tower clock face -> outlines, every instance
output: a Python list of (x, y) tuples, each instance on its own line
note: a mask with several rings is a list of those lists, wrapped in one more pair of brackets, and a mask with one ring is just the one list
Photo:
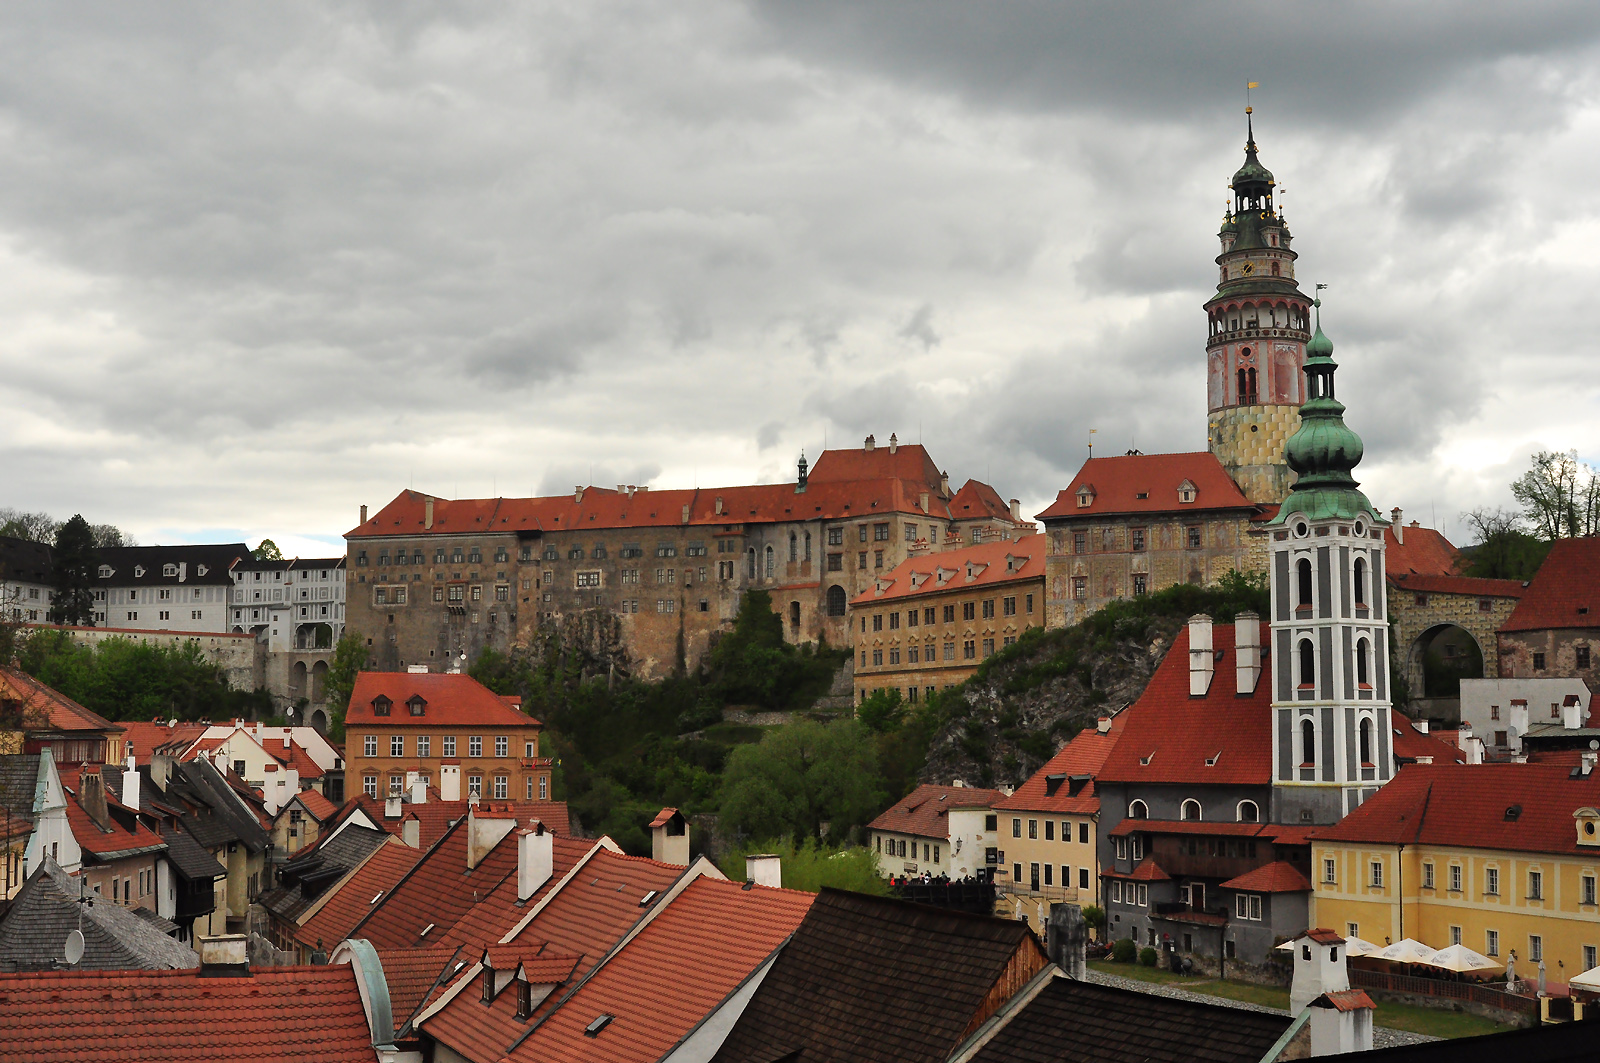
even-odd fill
[(1255, 268), (1253, 263), (1245, 263), (1242, 267), (1242, 273), (1247, 276), (1253, 274)]

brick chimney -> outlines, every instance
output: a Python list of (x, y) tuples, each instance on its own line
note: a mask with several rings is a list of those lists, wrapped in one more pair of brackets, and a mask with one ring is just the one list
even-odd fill
[(1190, 696), (1201, 697), (1207, 694), (1214, 674), (1215, 660), (1213, 649), (1213, 622), (1211, 617), (1205, 614), (1196, 614), (1188, 620), (1190, 667)]
[(1236, 647), (1236, 692), (1241, 695), (1253, 694), (1261, 675), (1260, 619), (1257, 613), (1245, 612), (1237, 615), (1235, 619)]
[(518, 876), (517, 896), (519, 901), (525, 902), (551, 878), (553, 873), (553, 835), (536, 818), (530, 826), (517, 830), (518, 860), (517, 872)]
[(79, 781), (78, 803), (101, 830), (111, 830), (103, 778), (97, 767), (91, 766), (81, 769)]
[(364, 504), (360, 506), (360, 523), (364, 525), (368, 519), (368, 507)]

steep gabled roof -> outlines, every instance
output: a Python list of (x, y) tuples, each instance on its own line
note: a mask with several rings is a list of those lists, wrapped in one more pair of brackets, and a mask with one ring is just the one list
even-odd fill
[[(1230, 510), (1253, 512), (1258, 508), (1244, 494), (1211, 452), (1188, 453), (1114, 456), (1087, 460), (1067, 488), (1060, 491), (1052, 504), (1036, 516), (1043, 520), (1097, 517), (1112, 514), (1127, 514)], [(1195, 491), (1193, 502), (1180, 502), (1180, 487), (1191, 484)], [(1087, 489), (1088, 505), (1080, 505), (1080, 493)]]
[(350, 823), (330, 838), (319, 840), (316, 846), (303, 849), (278, 869), (279, 885), (262, 893), (258, 901), (280, 920), (293, 924), (326, 891), (336, 885), (369, 858), (378, 847), (387, 845), (391, 837), (385, 832)]
[[(80, 970), (174, 969), (198, 967), (199, 960), (194, 951), (140, 918), (129, 909), (99, 896), (78, 878), (66, 874), (48, 855), (26, 882), (0, 921), (0, 971), (46, 971), (65, 962), (64, 948), (69, 934), (81, 928), (85, 943), (83, 957), (76, 966)], [(2, 1054), (10, 1061), (17, 1046), (13, 1041)], [(4, 1026), (9, 1005), (0, 1008), (0, 1031)], [(94, 903), (79, 904), (80, 888)]]
[(948, 812), (953, 808), (992, 808), (1005, 799), (1003, 792), (989, 789), (922, 784), (908, 796), (881, 814), (867, 826), (869, 830), (888, 831), (947, 841), (950, 835)]
[(1460, 552), (1439, 532), (1434, 529), (1421, 527), (1415, 523), (1401, 529), (1401, 536), (1397, 537), (1394, 523), (1385, 528), (1385, 571), (1391, 578), (1408, 574), (1441, 576), (1455, 575), (1460, 569)]
[(1013, 521), (1010, 508), (992, 486), (976, 480), (968, 480), (952, 498), (947, 506), (955, 520), (990, 518), (1009, 523)]
[(448, 977), (463, 959), (470, 963), (472, 958), (463, 954), (463, 950), (452, 946), (432, 946), (423, 948), (383, 950), (380, 957), (390, 997), (391, 1017), (397, 1033), (407, 1025), (442, 978)]
[[(470, 802), (436, 800), (431, 789), (429, 799), (421, 804), (403, 802), (401, 818), (386, 817), (386, 801), (361, 794), (354, 799), (354, 805), (380, 827), (394, 834), (401, 833), (405, 816), (416, 815), (419, 822), (420, 845), (424, 849), (431, 847), (454, 822), (466, 816)], [(503, 809), (523, 823), (536, 818), (553, 832), (560, 835), (570, 835), (570, 816), (566, 802), (538, 801), (480, 802), (479, 810)]]
[(1511, 632), (1553, 629), (1579, 629), (1600, 627), (1600, 538), (1560, 539), (1554, 544), (1517, 606), (1500, 631)]
[(227, 1060), (231, 1063), (373, 1063), (377, 1059), (353, 965), (252, 968), (248, 977), (200, 978), (192, 970), (54, 971), (0, 976), (0, 1044), (4, 1044), (7, 1063), (58, 1063), (62, 1060)]
[[(1192, 698), (1189, 693), (1189, 628), (1182, 628), (1138, 701), (1123, 714), (1130, 718), (1099, 773), (1099, 782), (1186, 783), (1190, 784), (1267, 785), (1272, 780), (1270, 659), (1265, 659), (1253, 693), (1244, 697), (1236, 694), (1236, 638), (1234, 625), (1214, 625), (1215, 671), (1206, 696)], [(1269, 645), (1269, 625), (1261, 622), (1260, 645)]]
[(774, 963), (713, 1059), (719, 1063), (745, 1063), (793, 1057), (811, 1063), (850, 1063), (865, 1059), (888, 1063), (943, 1059), (1009, 996), (1000, 983), (1020, 985), (1047, 965), (1042, 949), (1024, 924), (825, 888)]
[(339, 813), (340, 808), (318, 791), (308, 789), (299, 792), (289, 803), (297, 803), (314, 819), (321, 823), (327, 823)]
[[(345, 724), (380, 724), (386, 726), (420, 725), (425, 726), (538, 727), (539, 721), (524, 714), (469, 675), (441, 673), (361, 672), (357, 677), (351, 697)], [(389, 699), (391, 716), (375, 716), (373, 703), (381, 697)], [(418, 695), (426, 702), (421, 716), (412, 716), (407, 703)]]
[[(122, 726), (104, 718), (17, 668), (0, 667), (0, 699), (17, 700), (24, 704), (30, 731), (66, 734), (81, 737), (94, 734), (119, 734), (124, 730)], [(35, 716), (39, 717), (38, 727), (32, 726)]]
[(125, 732), (122, 736), (126, 754), (132, 753), (139, 764), (145, 764), (158, 750), (175, 756), (186, 752), (204, 735), (210, 724), (205, 722), (158, 722), (128, 721), (121, 725)]
[(1009, 796), (995, 806), (998, 810), (1047, 812), (1061, 814), (1094, 814), (1100, 809), (1094, 779), (1119, 739), (1128, 718), (1128, 713), (1123, 712), (1111, 717), (1109, 728), (1104, 734), (1095, 727), (1085, 728)]
[(959, 592), (1043, 579), (1047, 544), (1045, 536), (1033, 533), (1014, 540), (1001, 540), (909, 558), (874, 580), (872, 586), (855, 597), (852, 604), (859, 608), (902, 599), (940, 593)]
[(476, 947), (497, 942), (504, 936), (598, 843), (587, 839), (575, 839), (556, 834), (552, 839), (552, 875), (528, 900), (519, 902), (517, 898), (518, 885), (516, 873), (508, 874), (495, 888), (475, 903), (451, 926), (440, 930), (437, 935), (441, 942)]
[(1259, 867), (1221, 883), (1222, 888), (1261, 893), (1307, 892), (1313, 888), (1309, 880), (1289, 862), (1280, 860)]
[(308, 947), (331, 951), (336, 943), (350, 936), (355, 926), (366, 917), (423, 855), (420, 850), (410, 848), (391, 836), (388, 842), (372, 852), (350, 877), (319, 899), (320, 903), (295, 932), (295, 940)]
[(844, 448), (825, 450), (816, 460), (810, 471), (808, 479), (810, 483), (822, 483), (876, 479), (899, 479), (937, 488), (941, 481), (941, 473), (921, 444), (896, 444), (893, 449), (886, 443), (869, 450), (865, 448)]

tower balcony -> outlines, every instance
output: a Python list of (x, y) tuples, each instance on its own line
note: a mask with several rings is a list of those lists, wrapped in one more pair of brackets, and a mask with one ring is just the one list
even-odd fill
[(1218, 331), (1211, 333), (1208, 346), (1214, 346), (1249, 339), (1270, 339), (1281, 338), (1294, 340), (1304, 343), (1309, 342), (1310, 334), (1304, 330), (1281, 327), (1261, 327), (1251, 326), (1235, 329)]

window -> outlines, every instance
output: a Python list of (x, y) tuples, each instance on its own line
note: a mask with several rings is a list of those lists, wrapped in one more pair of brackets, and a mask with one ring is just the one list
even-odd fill
[(1383, 888), (1384, 884), (1384, 868), (1381, 861), (1370, 861), (1370, 886), (1373, 888)]
[(1589, 945), (1582, 946), (1583, 966), (1585, 971), (1591, 970), (1600, 964), (1600, 959), (1597, 959), (1597, 946)]
[(982, 640), (982, 657), (987, 658), (993, 655), (995, 651), (994, 642), (994, 638), (986, 638)]
[(1532, 666), (1535, 671), (1544, 671), (1546, 666), (1545, 659), (1545, 653), (1536, 651), (1533, 655), (1533, 662)]
[(1460, 892), (1462, 887), (1462, 867), (1458, 864), (1453, 864), (1449, 867), (1448, 884), (1448, 889), (1453, 892)]
[(481, 799), (482, 795), (482, 776), (477, 774), (468, 775), (468, 793), (469, 799)]
[(1186, 535), (1187, 545), (1189, 549), (1199, 549), (1202, 545), (1202, 532), (1200, 527), (1192, 525), (1186, 528)]
[[(574, 574), (576, 588), (597, 588), (601, 586), (601, 573), (597, 571), (581, 571)], [(506, 600), (503, 586), (498, 600), (502, 601)]]
[(1485, 872), (1485, 882), (1484, 891), (1485, 895), (1496, 896), (1499, 894), (1499, 871), (1495, 868), (1488, 868)]
[[(1367, 638), (1357, 639), (1356, 654), (1357, 685), (1364, 689), (1370, 689), (1369, 658), (1370, 648)], [(1370, 762), (1370, 756), (1364, 755), (1362, 759)]]
[(992, 619), (995, 615), (995, 604), (994, 600), (990, 599), (982, 601), (982, 617), (985, 619)]
[(496, 736), (494, 741), (495, 755), (498, 758), (503, 758), (509, 755), (509, 745), (507, 736)]
[(1241, 893), (1236, 895), (1236, 915), (1238, 919), (1260, 921), (1263, 917), (1262, 897), (1258, 894), (1249, 894)]
[[(1372, 748), (1373, 724), (1371, 718), (1362, 718), (1359, 729), (1359, 756), (1362, 766), (1369, 766), (1373, 765)], [(1362, 646), (1366, 645), (1363, 639)]]
[(1366, 606), (1366, 563), (1364, 559), (1358, 557), (1353, 564), (1353, 591), (1355, 604), (1359, 609)]
[(832, 552), (827, 555), (827, 571), (842, 571), (842, 553)]
[(1012, 823), (1012, 838), (1021, 838), (1021, 818), (1013, 818)]
[(1485, 938), (1485, 953), (1487, 956), (1494, 957), (1499, 955), (1499, 935), (1498, 931), (1492, 930), (1487, 930)]
[(1528, 895), (1527, 899), (1534, 900), (1543, 900), (1542, 883), (1542, 872), (1538, 871), (1528, 871)]
[(976, 603), (972, 602), (966, 602), (962, 604), (962, 616), (963, 620), (972, 620), (976, 619)]
[(1543, 960), (1542, 935), (1529, 935), (1529, 957), (1530, 961), (1536, 963)]
[(1134, 551), (1142, 551), (1146, 549), (1146, 528), (1131, 528), (1130, 533), (1131, 549)]
[(444, 736), (442, 739), (442, 756), (447, 757), (452, 757), (456, 756), (456, 740), (454, 736)]
[(1299, 671), (1299, 688), (1305, 690), (1314, 689), (1315, 683), (1315, 654), (1312, 642), (1308, 639), (1301, 639), (1298, 645)]
[(1073, 537), (1074, 548), (1073, 552), (1077, 554), (1082, 554), (1087, 552), (1087, 534), (1083, 531), (1075, 531)]
[(1034, 612), (1033, 603), (1034, 597), (1032, 593), (1025, 595), (1025, 612), (1030, 615)]
[(369, 774), (363, 777), (363, 791), (368, 797), (376, 798), (377, 794), (377, 775)]
[(976, 659), (976, 644), (975, 640), (965, 640), (963, 643), (963, 659)]
[(538, 784), (538, 800), (543, 801), (548, 800), (548, 778), (544, 776), (540, 776)]
[(417, 756), (420, 758), (427, 758), (431, 756), (431, 737), (425, 735), (417, 737), (416, 741), (417, 747)]
[(468, 757), (473, 758), (481, 758), (483, 754), (482, 751), (482, 738), (479, 736), (470, 736), (469, 741)]
[(858, 553), (858, 570), (865, 570), (867, 567), (867, 551), (862, 551)]
[(955, 609), (954, 605), (944, 605), (942, 608), (942, 618), (944, 623), (951, 623), (955, 621)]
[(390, 757), (400, 757), (404, 756), (404, 737), (396, 735), (390, 737)]
[(831, 527), (827, 529), (827, 541), (828, 545), (842, 545), (843, 539), (843, 527)]
[(1148, 887), (1144, 882), (1137, 884), (1137, 899), (1135, 903), (1140, 907), (1148, 906)]
[(1129, 803), (1128, 810), (1128, 818), (1133, 819), (1149, 819), (1148, 807), (1144, 801), (1137, 799)]
[(1435, 865), (1431, 862), (1425, 862), (1423, 865), (1423, 888), (1430, 889), (1435, 889)]
[(1038, 821), (1035, 819), (1028, 819), (1028, 838), (1035, 841), (1038, 837)]
[(1590, 668), (1590, 647), (1585, 645), (1575, 647), (1575, 662), (1576, 668), (1586, 670)]
[(1181, 806), (1180, 819), (1188, 821), (1199, 821), (1201, 818), (1201, 807), (1199, 803), (1192, 799), (1186, 799)]
[(1586, 905), (1596, 905), (1596, 877), (1586, 873), (1580, 880), (1580, 903)]
[(946, 641), (943, 645), (943, 659), (947, 661), (951, 661), (955, 659), (955, 641)]
[(1046, 863), (1042, 865), (1043, 871), (1043, 884), (1046, 886), (1054, 886), (1053, 875), (1053, 865)]
[(1072, 596), (1074, 600), (1086, 600), (1087, 596), (1087, 577), (1083, 576), (1074, 576), (1072, 579)]
[(505, 799), (508, 795), (508, 777), (505, 775), (495, 775), (493, 778), (493, 796), (497, 799)]
[(377, 756), (377, 737), (374, 735), (365, 735), (363, 743), (363, 752), (365, 757), (372, 758)]
[(1298, 561), (1296, 566), (1297, 576), (1297, 608), (1307, 610), (1311, 609), (1313, 602), (1313, 581), (1311, 560), (1303, 558)]
[(1303, 719), (1301, 725), (1301, 767), (1308, 767), (1314, 766), (1316, 753), (1315, 728), (1311, 719)]
[(897, 630), (900, 628), (901, 614), (897, 611), (888, 615), (890, 630)]
[(888, 524), (884, 523), (874, 524), (874, 532), (873, 537), (874, 541), (888, 541), (890, 538), (890, 528)]
[(1333, 884), (1337, 882), (1336, 872), (1337, 866), (1336, 859), (1332, 857), (1324, 857), (1323, 862), (1323, 882), (1329, 884)]
[(1242, 800), (1237, 807), (1237, 817), (1238, 822), (1252, 823), (1259, 822), (1259, 809), (1254, 801)]

